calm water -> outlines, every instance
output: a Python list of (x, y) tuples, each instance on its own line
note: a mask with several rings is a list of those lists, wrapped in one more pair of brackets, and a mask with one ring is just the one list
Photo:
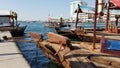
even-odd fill
[[(44, 55), (40, 49), (38, 49), (38, 54), (39, 52), (38, 58), (38, 62), (37, 64), (36, 61), (36, 43), (32, 42), (17, 42), (18, 44), (18, 46), (27, 60), (28, 62), (31, 66), (31, 68), (62, 68), (62, 67), (52, 63), (49, 59), (47, 59), (45, 55)], [(33, 23), (32, 22), (28, 24), (26, 23), (22, 23), (21, 21), (22, 25), (27, 25), (27, 27), (24, 33), (25, 33), (24, 36), (30, 36), (28, 34), (30, 31), (42, 34), (43, 36), (44, 34), (44, 38), (48, 38), (46, 36), (46, 32), (51, 32), (49, 31), (54, 32), (56, 31), (52, 28), (48, 28), (44, 27), (44, 23), (39, 22)], [(31, 38), (23, 38), (26, 40), (31, 40)], [(38, 64), (38, 67), (37, 65)]]
[[(29, 42), (18, 42), (18, 46), (24, 55), (28, 62), (31, 66), (33, 68), (37, 68), (37, 65), (38, 64), (38, 68), (62, 68), (62, 67), (52, 63), (49, 59), (47, 59), (40, 49), (39, 49), (38, 53), (39, 51), (38, 62), (38, 63), (36, 63), (36, 43), (31, 42), (27, 43)], [(30, 36), (28, 34), (30, 31), (42, 34), (43, 36), (44, 34), (44, 39), (48, 38), (46, 36), (47, 31), (48, 32), (54, 32), (56, 31), (52, 28), (50, 28), (44, 27), (44, 23), (40, 22), (36, 22), (32, 23), (34, 22), (29, 23), (19, 22), (23, 24), (21, 25), (27, 25), (27, 27), (24, 33), (25, 33), (24, 36)], [(77, 25), (81, 25), (86, 28), (93, 28), (93, 24), (91, 23), (87, 24), (79, 24)], [(101, 23), (98, 23), (97, 26), (97, 28), (105, 28), (105, 24)], [(30, 40), (31, 40), (31, 38), (25, 38), (23, 39)], [(74, 26), (73, 22), (71, 26)]]

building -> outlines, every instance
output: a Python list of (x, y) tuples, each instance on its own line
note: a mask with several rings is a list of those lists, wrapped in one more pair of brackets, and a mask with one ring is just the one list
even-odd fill
[(79, 0), (77, 0), (72, 2), (70, 4), (70, 18), (71, 20), (75, 20), (76, 16), (76, 13), (73, 12), (77, 9), (79, 3), (80, 6), (86, 6), (88, 4)]
[(87, 3), (80, 0), (77, 0), (70, 3), (70, 19), (71, 21), (75, 21), (76, 17), (76, 13), (74, 13), (78, 6), (79, 3), (80, 7), (84, 13), (79, 13), (79, 20), (84, 22), (85, 21), (89, 19), (93, 18), (94, 13), (93, 15), (94, 12), (94, 8), (90, 7), (87, 6)]

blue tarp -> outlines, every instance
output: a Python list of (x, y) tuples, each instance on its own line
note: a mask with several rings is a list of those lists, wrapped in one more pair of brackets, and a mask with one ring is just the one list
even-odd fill
[(120, 41), (112, 40), (106, 40), (105, 43), (105, 49), (116, 50), (120, 50)]

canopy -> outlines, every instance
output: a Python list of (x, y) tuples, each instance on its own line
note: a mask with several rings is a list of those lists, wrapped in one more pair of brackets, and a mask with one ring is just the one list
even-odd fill
[(0, 17), (9, 17), (14, 16), (12, 17), (17, 17), (17, 13), (12, 11), (4, 11), (0, 10)]
[(120, 0), (110, 0), (110, 2), (112, 5), (111, 4), (110, 8), (115, 9), (120, 9)]
[[(79, 9), (80, 12), (78, 13), (94, 13), (94, 9), (95, 10), (93, 7), (85, 6), (80, 6)], [(77, 8), (75, 11), (76, 14), (77, 10)]]

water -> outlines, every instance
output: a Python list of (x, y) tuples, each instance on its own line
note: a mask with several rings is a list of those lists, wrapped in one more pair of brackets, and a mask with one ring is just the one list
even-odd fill
[[(39, 55), (38, 53), (38, 59), (37, 60), (39, 61), (36, 62), (36, 43), (32, 42), (17, 42), (18, 46), (26, 59), (31, 66), (31, 68), (62, 68), (62, 66), (59, 66), (53, 63), (48, 59), (46, 57), (38, 47), (38, 51)], [(27, 25), (27, 27), (25, 31), (23, 32), (25, 33), (24, 36), (29, 36), (28, 32), (29, 33), (30, 32), (34, 32), (39, 33), (43, 35), (44, 35), (44, 39), (46, 39), (47, 38), (46, 33), (49, 32), (54, 32), (56, 31), (52, 28), (48, 28), (44, 27), (44, 23), (40, 22), (32, 23), (32, 22), (28, 24), (23, 22), (19, 22), (23, 25), (20, 26), (25, 25)], [(31, 38), (24, 38), (24, 40), (31, 40)]]

